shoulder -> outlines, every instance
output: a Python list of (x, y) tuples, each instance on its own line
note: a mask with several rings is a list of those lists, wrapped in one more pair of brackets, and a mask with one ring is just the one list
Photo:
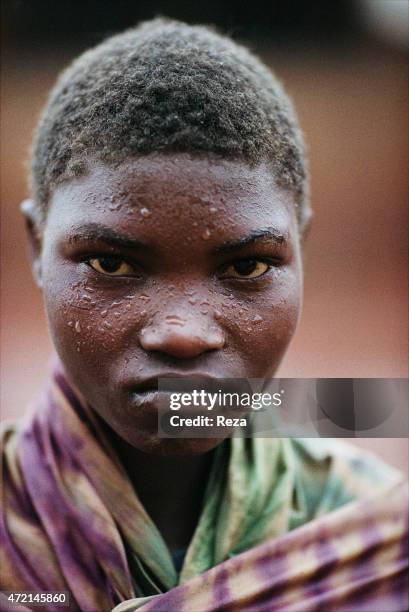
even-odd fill
[(404, 479), (403, 473), (386, 463), (372, 452), (365, 450), (354, 444), (337, 439), (311, 438), (295, 438), (291, 440), (294, 451), (297, 455), (314, 464), (326, 463), (331, 471), (351, 480), (366, 481), (376, 488), (393, 485), (400, 480)]
[(331, 512), (352, 501), (373, 499), (380, 496), (384, 496), (398, 485), (405, 482), (405, 476), (394, 468), (388, 465), (372, 453), (364, 450), (352, 444), (336, 439), (318, 439), (294, 438), (288, 441), (294, 464), (294, 486), (299, 505), (303, 510), (303, 519), (311, 520), (315, 517)]

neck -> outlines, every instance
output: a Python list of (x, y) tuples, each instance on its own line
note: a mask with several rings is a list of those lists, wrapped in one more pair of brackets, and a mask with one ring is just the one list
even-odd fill
[(195, 530), (201, 511), (204, 493), (213, 457), (212, 452), (185, 458), (164, 457), (147, 454), (135, 448), (112, 432), (110, 436), (117, 454), (131, 481), (137, 495), (148, 514), (160, 532), (166, 543), (171, 550), (187, 547)]

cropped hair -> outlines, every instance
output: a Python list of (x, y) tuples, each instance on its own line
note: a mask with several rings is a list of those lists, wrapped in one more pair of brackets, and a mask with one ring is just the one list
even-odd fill
[(63, 71), (51, 92), (34, 135), (31, 159), (31, 190), (35, 202), (44, 216), (53, 188), (64, 180), (87, 173), (89, 159), (94, 158), (110, 164), (122, 163), (126, 158), (157, 153), (184, 152), (199, 156), (213, 156), (229, 160), (242, 160), (252, 166), (265, 162), (271, 169), (274, 182), (294, 192), (298, 217), (301, 223), (308, 212), (308, 179), (303, 140), (294, 110), (279, 81), (267, 67), (246, 48), (208, 27), (191, 25), (163, 18), (156, 18), (109, 38), (94, 48), (85, 52)]

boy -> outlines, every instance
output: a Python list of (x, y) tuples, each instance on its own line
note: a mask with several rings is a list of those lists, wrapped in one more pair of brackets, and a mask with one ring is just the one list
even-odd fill
[[(49, 326), (58, 356), (48, 391), (22, 422), (4, 428), (3, 591), (67, 592), (72, 610), (218, 610), (225, 609), (290, 610), (341, 606), (384, 611), (402, 603), (404, 517), (400, 476), (357, 452), (339, 449), (331, 453), (322, 443), (275, 439), (165, 439), (157, 434), (158, 384), (162, 378), (272, 378), (290, 342), (300, 314), (302, 286), (301, 242), (310, 218), (306, 168), (301, 135), (290, 103), (273, 74), (245, 49), (205, 28), (157, 19), (108, 40), (82, 56), (65, 71), (52, 92), (35, 136), (32, 157), (32, 199), (23, 204), (36, 282), (43, 292)], [(389, 512), (385, 517), (383, 497), (387, 491)]]

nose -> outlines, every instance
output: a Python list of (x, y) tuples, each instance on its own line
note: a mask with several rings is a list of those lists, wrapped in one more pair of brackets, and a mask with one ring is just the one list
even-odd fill
[(209, 351), (222, 349), (225, 343), (225, 338), (223, 332), (218, 328), (207, 325), (200, 325), (194, 321), (177, 321), (170, 323), (165, 320), (163, 323), (155, 324), (153, 323), (142, 330), (140, 336), (140, 343), (143, 349), (147, 351), (157, 351), (181, 359), (191, 359)]

